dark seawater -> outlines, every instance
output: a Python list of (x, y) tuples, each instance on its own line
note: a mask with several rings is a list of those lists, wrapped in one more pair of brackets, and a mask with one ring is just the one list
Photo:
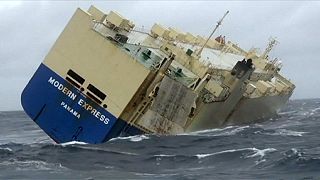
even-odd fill
[(174, 136), (165, 136), (145, 135), (114, 139), (104, 144), (96, 145), (90, 145), (73, 142), (61, 145), (57, 145), (51, 140), (22, 112), (0, 112), (0, 179), (191, 179), (320, 179), (320, 99), (300, 100), (291, 101), (282, 111), (278, 117), (265, 122), (244, 126), (234, 126)]

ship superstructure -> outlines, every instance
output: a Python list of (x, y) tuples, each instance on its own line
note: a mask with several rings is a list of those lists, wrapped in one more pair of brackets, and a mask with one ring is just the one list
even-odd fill
[(81, 9), (77, 10), (32, 78), (22, 94), (22, 105), (29, 116), (53, 139), (59, 143), (76, 140), (91, 143), (101, 143), (118, 136), (125, 136), (145, 133), (160, 134), (175, 134), (250, 122), (273, 116), (287, 102), (295, 87), (291, 82), (279, 74), (282, 65), (276, 59), (268, 60), (268, 54), (277, 42), (272, 38), (264, 53), (258, 55), (254, 50), (246, 51), (230, 41), (226, 41), (224, 36), (219, 36), (214, 39), (201, 37), (172, 28), (166, 28), (156, 22), (149, 31), (138, 29), (133, 22), (112, 11), (107, 14), (92, 5), (87, 12)]

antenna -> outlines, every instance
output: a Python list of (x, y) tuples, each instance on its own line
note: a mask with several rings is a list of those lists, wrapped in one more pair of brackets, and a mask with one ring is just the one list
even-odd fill
[(275, 38), (271, 37), (269, 38), (269, 42), (264, 52), (261, 56), (261, 58), (264, 58), (262, 59), (267, 58), (265, 57), (269, 54), (273, 47), (279, 43)]
[(203, 50), (205, 46), (208, 42), (212, 36), (221, 24), (223, 20), (229, 12), (228, 10), (224, 15), (217, 23), (217, 24), (214, 29), (210, 35), (207, 39), (206, 41), (197, 54), (199, 56)]

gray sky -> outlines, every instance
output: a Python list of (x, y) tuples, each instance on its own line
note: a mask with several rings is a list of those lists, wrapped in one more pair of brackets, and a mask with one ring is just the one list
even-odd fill
[(216, 35), (223, 34), (227, 39), (237, 43), (246, 50), (252, 47), (259, 47), (263, 52), (270, 36), (275, 37), (280, 42), (271, 53), (271, 57), (279, 57), (284, 65), (282, 73), (293, 81), (297, 87), (292, 98), (319, 98), (320, 84), (319, 70), (320, 66), (320, 2), (306, 1), (302, 2), (292, 1), (272, 2), (240, 1), (217, 2), (213, 1), (190, 1), (186, 2), (182, 1), (171, 2), (163, 1), (139, 1), (135, 2), (129, 1), (101, 1), (45, 2), (24, 2), (16, 1), (10, 2), (0, 1), (0, 81), (1, 85), (0, 92), (0, 110), (21, 110), (20, 95), (23, 89), (71, 17), (77, 7), (87, 9), (92, 4), (104, 11), (115, 10), (127, 18), (135, 22), (136, 26), (151, 27), (155, 21), (167, 26), (176, 27), (183, 31), (204, 36), (208, 36), (217, 22), (226, 10), (230, 11)]

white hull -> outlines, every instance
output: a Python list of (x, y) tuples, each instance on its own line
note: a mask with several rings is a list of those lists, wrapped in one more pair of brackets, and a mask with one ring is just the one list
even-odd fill
[(188, 129), (188, 131), (196, 131), (206, 129), (216, 128), (229, 125), (236, 125), (250, 123), (264, 119), (270, 118), (277, 115), (277, 113), (285, 104), (288, 100), (292, 94), (287, 94), (285, 95), (269, 96), (265, 96), (257, 98), (245, 98), (241, 99), (234, 110), (230, 112), (224, 111), (223, 107), (224, 102), (215, 103), (209, 104), (204, 105), (198, 115), (196, 121)]

